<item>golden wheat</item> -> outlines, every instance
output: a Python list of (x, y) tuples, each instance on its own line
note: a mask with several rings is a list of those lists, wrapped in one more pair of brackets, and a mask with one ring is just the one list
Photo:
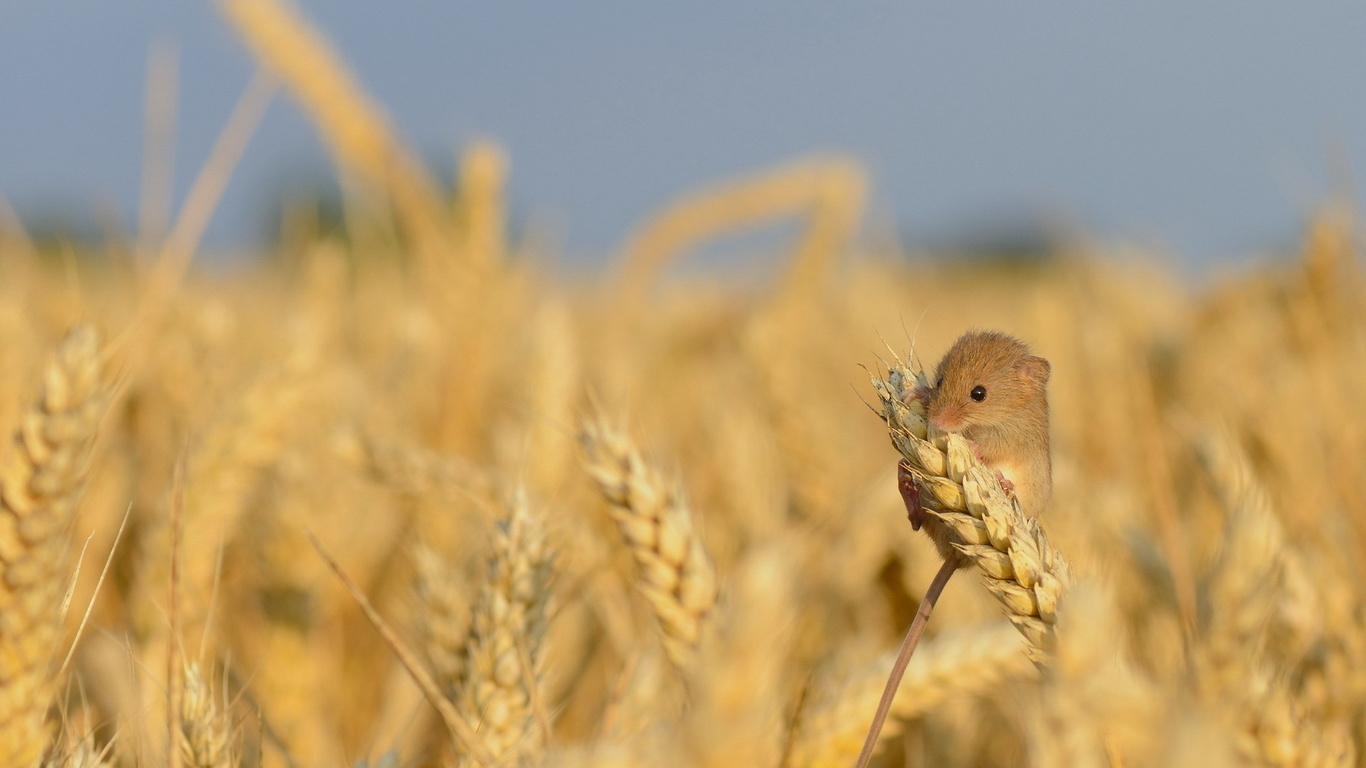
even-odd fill
[[(881, 733), (882, 741), (898, 735), (898, 723), (922, 717), (953, 697), (983, 695), (1011, 680), (1030, 677), (1034, 671), (1013, 628), (1005, 625), (975, 630), (962, 630), (945, 634), (920, 646), (907, 668), (890, 711), (891, 720)], [(801, 728), (791, 756), (792, 768), (831, 768), (855, 763), (866, 734), (868, 716), (876, 707), (896, 655), (893, 651), (854, 673), (844, 682), (832, 686), (801, 719)]]
[(667, 656), (681, 670), (691, 669), (707, 618), (715, 602), (717, 590), (714, 568), (696, 532), (692, 516), (679, 490), (667, 484), (654, 468), (646, 463), (628, 437), (600, 417), (583, 423), (579, 438), (584, 451), (587, 470), (610, 506), (612, 516), (637, 565), (637, 587), (648, 600), (660, 624)]
[(542, 656), (550, 600), (553, 552), (546, 540), (542, 522), (530, 512), (524, 490), (515, 492), (507, 515), (496, 527), (486, 580), (472, 612), (462, 663), (463, 676), (456, 685), (457, 703), (468, 721), (475, 725), (486, 750), (500, 760), (513, 762), (539, 751), (544, 738), (535, 709), (539, 696)]
[(262, 61), (270, 66), (292, 88), (331, 144), (339, 165), (356, 173), (378, 193), (392, 195), (402, 215), (420, 237), (439, 238), (447, 223), (437, 186), (407, 148), (399, 144), (383, 112), (369, 100), (325, 40), (291, 7), (277, 0), (228, 0), (221, 7)]
[(69, 531), (86, 475), (90, 450), (107, 401), (102, 379), (99, 340), (90, 326), (77, 326), (63, 339), (45, 372), (42, 393), (34, 407), (25, 414), (0, 474), (0, 615), (0, 739), (0, 763), (16, 766), (35, 765), (49, 745), (47, 711), (56, 689), (49, 668), (60, 629), (69, 543)]
[[(1114, 764), (1165, 765), (1159, 755), (1177, 738), (1171, 731), (1174, 725), (1163, 722), (1162, 699), (1156, 684), (1134, 666), (1127, 652), (1127, 639), (1111, 596), (1099, 585), (1083, 581), (1069, 598), (1068, 612), (1062, 617), (1064, 633), (1058, 643), (1057, 653), (1046, 670), (1040, 705), (1030, 716), (1030, 747), (1032, 764), (1054, 768), (1069, 766), (1103, 768)], [(1193, 735), (1214, 755), (1227, 754), (1223, 743), (1209, 746), (1215, 737), (1205, 731)], [(1215, 765), (1223, 764), (1219, 758), (1211, 759)]]
[(190, 663), (184, 669), (180, 719), (180, 749), (186, 768), (235, 768), (239, 763), (235, 729), (228, 713), (224, 712), (215, 697), (198, 664)]
[(1204, 581), (1206, 611), (1202, 617), (1202, 643), (1198, 651), (1198, 681), (1207, 697), (1225, 700), (1232, 708), (1239, 733), (1238, 746), (1245, 757), (1273, 766), (1348, 766), (1356, 763), (1348, 724), (1332, 717), (1309, 717), (1286, 673), (1274, 671), (1275, 649), (1268, 648), (1290, 595), (1286, 591), (1286, 575), (1294, 557), (1268, 495), (1244, 456), (1228, 439), (1205, 434), (1197, 444), (1229, 516), (1218, 560)]
[(421, 647), (434, 679), (449, 696), (454, 698), (456, 690), (465, 675), (464, 654), (469, 627), (469, 605), (458, 570), (437, 552), (425, 545), (420, 545), (414, 550), (415, 594), (419, 607), (417, 618)]
[[(185, 272), (231, 167), (274, 88), (268, 76), (254, 80), (164, 243), (150, 285), (117, 238), (100, 252), (32, 236), (0, 199), (0, 422), (19, 429), (0, 481), (0, 764), (26, 768), (235, 763), (246, 768), (340, 765), (435, 768), (465, 761), (682, 768), (849, 765), (888, 661), (854, 664), (904, 631), (939, 553), (905, 524), (886, 452), (887, 434), (917, 472), (938, 517), (985, 579), (951, 583), (901, 690), (875, 765), (1197, 768), (1360, 765), (1366, 729), (1366, 485), (1359, 481), (1366, 448), (1366, 281), (1358, 223), (1341, 202), (1314, 216), (1294, 254), (1196, 284), (1136, 248), (1067, 242), (1040, 259), (924, 260), (852, 239), (867, 201), (867, 172), (851, 161), (815, 157), (689, 195), (646, 219), (622, 250), (616, 272), (596, 280), (559, 270), (535, 232), (510, 227), (509, 160), (493, 141), (467, 145), (452, 180), (432, 177), (320, 33), (280, 0), (226, 0), (224, 12), (263, 68), (278, 73), (332, 149), (346, 192), (339, 229), (298, 203), (277, 246), (240, 269)], [(908, 364), (877, 372), (870, 397), (884, 423), (868, 418), (849, 384), (877, 337), (905, 330), (930, 352), (974, 325), (1028, 336), (1051, 361), (1055, 497), (1044, 523), (1023, 519), (959, 437), (931, 435), (904, 395), (918, 383)], [(781, 217), (802, 217), (806, 232), (777, 254), (775, 279), (754, 287), (715, 274), (664, 280), (665, 268), (693, 245)], [(79, 330), (61, 347), (36, 407), (27, 393), (54, 338), (77, 317), (120, 330), (121, 398), (106, 420), (92, 334)], [(172, 540), (166, 512), (178, 466), (185, 470), (178, 604), (168, 605)], [(585, 391), (639, 425), (636, 440), (595, 416), (573, 435)], [(499, 489), (523, 486), (550, 511), (496, 521)], [(679, 464), (690, 498), (636, 448), (644, 437)], [(315, 531), (335, 549), (339, 586), (303, 542)], [(167, 692), (180, 701), (180, 744), (166, 742)], [(202, 662), (167, 689), (168, 658)], [(88, 543), (79, 569), (65, 559), (68, 532)], [(143, 217), (150, 238), (165, 216), (154, 199)], [(556, 540), (555, 587), (545, 585), (550, 532)], [(414, 655), (384, 617), (414, 629)], [(1014, 628), (982, 629), (1004, 606)], [(48, 661), (71, 647), (71, 663), (52, 674)], [(576, 435), (589, 472), (573, 471)], [(484, 578), (465, 578), (469, 562), (485, 562)], [(124, 544), (113, 539), (132, 501)], [(95, 433), (101, 458), (85, 470)]]
[(106, 768), (109, 764), (104, 753), (96, 748), (86, 739), (75, 746), (65, 750), (55, 750), (42, 762), (42, 768)]
[(963, 438), (955, 434), (945, 435), (939, 445), (928, 442), (923, 406), (909, 394), (917, 387), (929, 387), (923, 373), (899, 363), (889, 368), (886, 377), (871, 380), (880, 400), (893, 445), (909, 461), (919, 484), (928, 494), (934, 515), (956, 533), (955, 549), (979, 568), (986, 586), (1006, 610), (1007, 616), (1024, 637), (1031, 657), (1041, 662), (1054, 642), (1059, 603), (1071, 579), (1069, 563), (1049, 543), (1038, 522), (1025, 516), (1017, 503), (1006, 497), (992, 473), (981, 464)]

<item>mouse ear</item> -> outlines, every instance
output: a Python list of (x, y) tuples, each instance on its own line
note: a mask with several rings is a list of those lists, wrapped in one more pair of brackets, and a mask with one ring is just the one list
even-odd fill
[(1040, 385), (1047, 385), (1051, 371), (1051, 365), (1046, 359), (1036, 356), (1025, 356), (1015, 366), (1026, 379)]

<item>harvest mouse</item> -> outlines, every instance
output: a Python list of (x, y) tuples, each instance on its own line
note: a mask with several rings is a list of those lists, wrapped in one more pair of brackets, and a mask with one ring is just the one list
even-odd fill
[[(971, 331), (961, 336), (939, 362), (931, 389), (918, 389), (911, 395), (925, 403), (930, 424), (939, 430), (961, 434), (972, 444), (979, 459), (997, 473), (1004, 489), (1018, 499), (1026, 516), (1037, 516), (1047, 505), (1052, 495), (1048, 404), (1046, 390), (1051, 368), (1047, 359), (1032, 355), (1024, 343), (1003, 333), (991, 331)], [(899, 473), (899, 488), (906, 503), (909, 519), (917, 531), (923, 523), (945, 559), (966, 563), (953, 548), (949, 530), (931, 515), (926, 515), (920, 501), (918, 487), (903, 460)]]
[[(1025, 515), (1036, 516), (1048, 503), (1051, 496), (1051, 467), (1048, 408), (1046, 390), (1051, 365), (1043, 358), (1032, 355), (1025, 343), (999, 332), (970, 331), (959, 338), (938, 363), (933, 386), (917, 388), (903, 397), (923, 403), (931, 429), (962, 435), (985, 466), (995, 471), (1003, 490), (1015, 497)], [(899, 464), (898, 483), (912, 526), (918, 531), (923, 525), (944, 560), (926, 592), (897, 655), (857, 763), (857, 768), (868, 766), (902, 677), (942, 591), (955, 571), (972, 562), (954, 547), (958, 537), (935, 515), (927, 513), (921, 502), (921, 491), (909, 464), (904, 460)]]

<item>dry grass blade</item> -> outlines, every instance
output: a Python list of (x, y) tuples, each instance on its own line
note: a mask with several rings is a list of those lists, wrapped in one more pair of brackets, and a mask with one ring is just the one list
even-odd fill
[(679, 491), (665, 482), (655, 469), (646, 463), (628, 437), (600, 417), (586, 421), (581, 428), (580, 438), (588, 472), (609, 504), (612, 516), (637, 565), (637, 587), (650, 603), (662, 629), (666, 653), (677, 668), (685, 671), (691, 669), (708, 614), (716, 603), (717, 589), (714, 568), (694, 528), (693, 518)]
[(105, 581), (128, 522), (132, 509), (130, 505), (125, 512), (117, 531), (104, 565), (97, 580), (94, 591), (89, 601), (66, 654), (56, 673), (59, 678), (65, 673), (79, 645), (85, 629), (89, 621), (91, 613)]
[(1025, 517), (1018, 504), (1007, 498), (992, 472), (981, 464), (963, 438), (951, 433), (935, 443), (927, 441), (927, 425), (920, 402), (909, 395), (918, 387), (929, 387), (923, 372), (899, 363), (889, 367), (885, 378), (872, 377), (872, 383), (882, 406), (880, 414), (886, 422), (893, 446), (908, 460), (934, 517), (956, 534), (955, 549), (977, 566), (988, 589), (1006, 609), (1007, 616), (1026, 639), (1029, 655), (1040, 662), (1053, 644), (1058, 605), (1070, 581), (1070, 567), (1061, 554), (1051, 546), (1037, 521)]
[(373, 625), (421, 689), (424, 695), (442, 718), (458, 748), (465, 748), (477, 764), (484, 766), (493, 766), (498, 764), (483, 746), (477, 734), (468, 722), (442, 693), (436, 683), (417, 658), (388, 623), (378, 612), (355, 583), (326, 551), (319, 540), (310, 532), (307, 536), (328, 566), (338, 577)]
[(42, 393), (37, 403), (27, 411), (0, 473), (0, 681), (0, 765), (27, 766), (36, 764), (51, 741), (45, 717), (56, 689), (49, 665), (60, 628), (60, 608), (69, 550), (69, 530), (86, 475), (90, 450), (108, 401), (101, 370), (99, 340), (90, 326), (77, 326), (64, 338), (46, 369)]

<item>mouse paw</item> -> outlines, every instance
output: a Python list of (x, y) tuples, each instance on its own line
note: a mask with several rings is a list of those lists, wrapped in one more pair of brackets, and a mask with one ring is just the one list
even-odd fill
[(1001, 471), (997, 470), (995, 472), (995, 477), (1008, 498), (1013, 498), (1015, 495), (1015, 488), (1013, 482), (1006, 478)]
[(925, 513), (920, 496), (920, 489), (911, 470), (910, 464), (904, 459), (898, 463), (898, 487), (907, 510), (907, 516), (914, 530), (920, 530), (925, 518)]
[(931, 391), (928, 387), (918, 386), (902, 393), (901, 398), (904, 403), (909, 404), (914, 401), (918, 401), (924, 405), (928, 405), (931, 397)]

